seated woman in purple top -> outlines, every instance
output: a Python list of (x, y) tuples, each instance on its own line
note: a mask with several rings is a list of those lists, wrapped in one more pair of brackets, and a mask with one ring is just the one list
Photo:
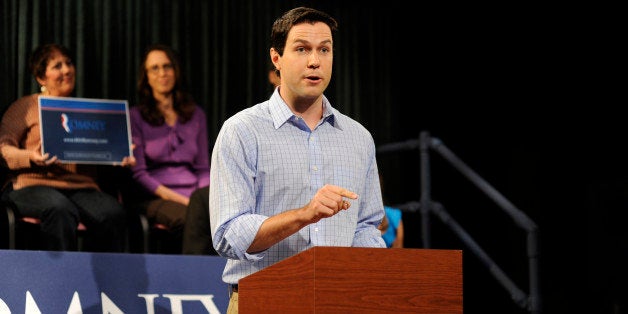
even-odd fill
[[(153, 45), (147, 49), (140, 67), (138, 87), (139, 103), (130, 109), (132, 140), (135, 145), (134, 154), (137, 163), (132, 169), (133, 177), (140, 187), (141, 196), (133, 195), (134, 202), (150, 221), (166, 224), (180, 242), (190, 196), (197, 189), (209, 185), (209, 158), (206, 116), (203, 110), (183, 88), (181, 71), (176, 54), (171, 48), (161, 45)], [(173, 253), (180, 253), (181, 247), (179, 242), (177, 247), (173, 249)]]

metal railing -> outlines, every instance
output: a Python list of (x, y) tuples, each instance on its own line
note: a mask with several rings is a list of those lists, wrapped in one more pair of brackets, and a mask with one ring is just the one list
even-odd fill
[[(537, 314), (541, 312), (540, 284), (539, 279), (539, 250), (538, 227), (529, 217), (515, 206), (504, 196), (462, 161), (437, 138), (431, 137), (429, 132), (421, 132), (419, 139), (382, 145), (377, 148), (377, 153), (384, 153), (420, 149), (421, 192), (420, 201), (412, 201), (396, 206), (404, 211), (419, 211), (421, 216), (421, 240), (424, 248), (431, 248), (430, 223), (430, 214), (434, 214), (456, 234), (489, 271), (493, 276), (510, 294), (512, 299), (517, 305), (531, 313)], [(469, 234), (454, 220), (440, 203), (432, 201), (431, 195), (430, 150), (437, 152), (452, 166), (460, 172), (511, 217), (516, 225), (525, 231), (527, 235), (527, 251), (529, 290), (527, 294), (514, 283), (510, 278), (491, 258)]]

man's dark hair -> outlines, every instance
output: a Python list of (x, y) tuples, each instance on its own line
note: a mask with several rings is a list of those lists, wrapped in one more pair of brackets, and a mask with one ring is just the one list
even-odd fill
[(336, 20), (326, 13), (312, 8), (304, 7), (297, 7), (286, 12), (273, 23), (270, 40), (271, 48), (274, 48), (282, 57), (285, 47), (288, 34), (292, 27), (298, 24), (307, 23), (313, 24), (316, 22), (322, 22), (330, 27), (333, 38), (338, 28), (338, 24)]

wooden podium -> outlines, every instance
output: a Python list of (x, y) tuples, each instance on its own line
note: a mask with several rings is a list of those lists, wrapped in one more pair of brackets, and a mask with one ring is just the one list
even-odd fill
[(463, 313), (462, 277), (462, 250), (365, 248), (337, 247), (314, 247), (282, 261), (244, 278), (239, 281), (238, 304), (240, 313), (418, 313)]

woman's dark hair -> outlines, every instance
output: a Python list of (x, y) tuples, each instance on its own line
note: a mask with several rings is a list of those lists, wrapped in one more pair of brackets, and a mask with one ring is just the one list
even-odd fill
[(35, 78), (39, 78), (44, 79), (49, 60), (51, 56), (54, 52), (58, 52), (71, 60), (73, 60), (72, 54), (68, 48), (62, 45), (54, 43), (50, 43), (39, 46), (31, 53), (29, 60), (29, 70)]
[(314, 24), (316, 22), (322, 22), (329, 26), (333, 37), (337, 31), (338, 27), (337, 21), (332, 17), (326, 13), (312, 8), (304, 7), (297, 7), (286, 12), (280, 17), (275, 20), (272, 27), (270, 40), (271, 48), (274, 48), (282, 57), (284, 51), (288, 34), (292, 27), (297, 24), (306, 23)]
[(173, 67), (175, 74), (175, 84), (172, 91), (173, 99), (173, 109), (177, 112), (180, 121), (184, 123), (190, 120), (196, 107), (193, 97), (185, 89), (185, 80), (181, 73), (181, 69), (177, 54), (173, 49), (165, 45), (159, 44), (148, 46), (144, 53), (139, 67), (138, 92), (139, 99), (138, 104), (143, 119), (152, 125), (161, 125), (166, 122), (164, 118), (157, 108), (152, 89), (148, 82), (146, 63), (147, 58), (150, 52), (155, 51), (163, 51), (167, 56)]

